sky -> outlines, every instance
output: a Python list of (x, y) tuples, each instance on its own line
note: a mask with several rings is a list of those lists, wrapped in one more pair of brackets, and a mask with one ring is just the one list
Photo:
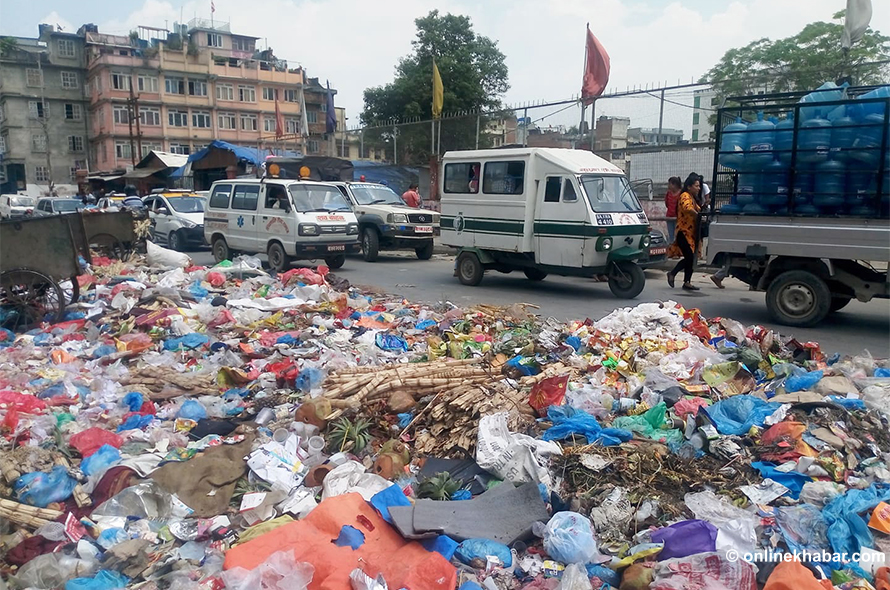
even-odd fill
[[(579, 93), (583, 63), (586, 22), (611, 56), (611, 78), (605, 93), (636, 87), (655, 87), (690, 82), (704, 74), (730, 48), (743, 46), (760, 37), (779, 38), (794, 35), (810, 21), (827, 20), (846, 5), (845, 0), (462, 0), (254, 0), (215, 0), (215, 19), (231, 22), (232, 32), (261, 37), (259, 45), (272, 47), (278, 57), (301, 64), (310, 76), (326, 79), (338, 90), (337, 105), (346, 107), (349, 127), (357, 126), (364, 88), (390, 83), (399, 58), (410, 53), (415, 30), (413, 20), (433, 10), (471, 16), (475, 31), (496, 41), (507, 60), (510, 88), (502, 100), (511, 105), (570, 99)], [(211, 0), (168, 1), (164, 0), (33, 0), (29, 2), (0, 1), (0, 35), (36, 36), (38, 21), (59, 25), (72, 32), (85, 22), (98, 24), (100, 32), (126, 34), (138, 25), (171, 27), (174, 21), (211, 17)], [(659, 100), (648, 96), (597, 101), (597, 114), (630, 116), (632, 126), (652, 127), (658, 124)], [(577, 124), (580, 111), (574, 107), (552, 114), (559, 108), (533, 109), (528, 114), (542, 125)], [(692, 108), (667, 103), (664, 110), (664, 126), (683, 129), (689, 137)], [(875, 0), (872, 27), (890, 34), (890, 0)], [(673, 93), (672, 101), (691, 106), (692, 91)]]

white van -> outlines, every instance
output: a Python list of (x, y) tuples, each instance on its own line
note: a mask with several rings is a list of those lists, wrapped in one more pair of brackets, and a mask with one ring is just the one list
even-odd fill
[(464, 285), (478, 285), (487, 269), (505, 272), (520, 270), (532, 281), (542, 281), (549, 273), (567, 276), (608, 276), (610, 289), (616, 297), (635, 298), (645, 286), (645, 274), (635, 262), (649, 246), (649, 222), (622, 170), (588, 151), (544, 148), (511, 148), (503, 149), (449, 152), (444, 155), (440, 179), (442, 243), (459, 249), (454, 273)]
[(359, 252), (358, 224), (348, 201), (335, 186), (320, 182), (273, 178), (241, 178), (213, 182), (204, 219), (204, 234), (217, 261), (229, 259), (234, 252), (267, 253), (270, 266), (277, 271), (286, 270), (293, 259), (323, 259), (329, 268), (335, 269), (343, 266), (346, 254)]
[(26, 195), (12, 194), (4, 194), (0, 196), (0, 219), (5, 219), (28, 216), (32, 214), (36, 203), (32, 197)]

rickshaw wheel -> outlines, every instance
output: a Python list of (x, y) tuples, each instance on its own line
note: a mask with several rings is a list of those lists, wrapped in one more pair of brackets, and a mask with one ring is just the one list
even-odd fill
[(0, 276), (0, 309), (2, 313), (0, 324), (14, 331), (29, 328), (44, 321), (55, 323), (62, 319), (65, 308), (64, 294), (58, 284), (51, 278), (39, 272), (28, 269), (16, 269), (3, 272)]
[(89, 247), (100, 255), (109, 258), (125, 261), (128, 257), (128, 252), (121, 243), (120, 241), (110, 234), (98, 234), (89, 238)]
[(78, 302), (80, 295), (80, 287), (77, 279), (77, 275), (75, 275), (59, 284), (59, 285), (63, 292), (64, 297), (67, 304), (72, 304)]
[(643, 271), (636, 263), (628, 261), (619, 261), (613, 263), (609, 269), (608, 282), (610, 289), (614, 296), (619, 298), (630, 299), (634, 298), (641, 293), (645, 285), (645, 275)]

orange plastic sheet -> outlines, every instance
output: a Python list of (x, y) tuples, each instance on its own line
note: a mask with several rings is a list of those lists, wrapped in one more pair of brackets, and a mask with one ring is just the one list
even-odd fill
[(834, 590), (830, 580), (817, 580), (813, 573), (798, 561), (783, 562), (775, 567), (763, 589), (764, 590)]

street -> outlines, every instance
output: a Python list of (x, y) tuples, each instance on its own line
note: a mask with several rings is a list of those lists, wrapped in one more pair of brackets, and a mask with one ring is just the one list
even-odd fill
[[(539, 307), (536, 313), (565, 320), (603, 317), (616, 308), (644, 302), (674, 300), (686, 307), (697, 307), (708, 317), (727, 316), (746, 325), (756, 324), (765, 326), (784, 334), (793, 334), (798, 340), (819, 342), (826, 353), (858, 354), (867, 349), (875, 357), (890, 357), (890, 306), (886, 300), (875, 299), (868, 303), (853, 301), (841, 311), (831, 315), (818, 328), (794, 329), (772, 323), (764, 303), (764, 293), (749, 292), (746, 285), (733, 279), (726, 280), (727, 289), (719, 291), (703, 273), (696, 273), (694, 282), (702, 291), (688, 293), (679, 288), (672, 289), (666, 284), (663, 270), (651, 269), (646, 271), (647, 283), (645, 290), (636, 300), (617, 300), (606, 286), (587, 279), (550, 276), (538, 283), (527, 280), (522, 273), (502, 274), (489, 271), (478, 287), (463, 287), (453, 275), (453, 256), (437, 255), (425, 263), (403, 252), (384, 252), (376, 263), (367, 263), (357, 256), (349, 257), (344, 267), (335, 272), (357, 286), (365, 286), (424, 303), (446, 300), (460, 306), (479, 304), (509, 305), (516, 302), (529, 303)], [(213, 265), (213, 258), (209, 251), (188, 253), (197, 264)]]

